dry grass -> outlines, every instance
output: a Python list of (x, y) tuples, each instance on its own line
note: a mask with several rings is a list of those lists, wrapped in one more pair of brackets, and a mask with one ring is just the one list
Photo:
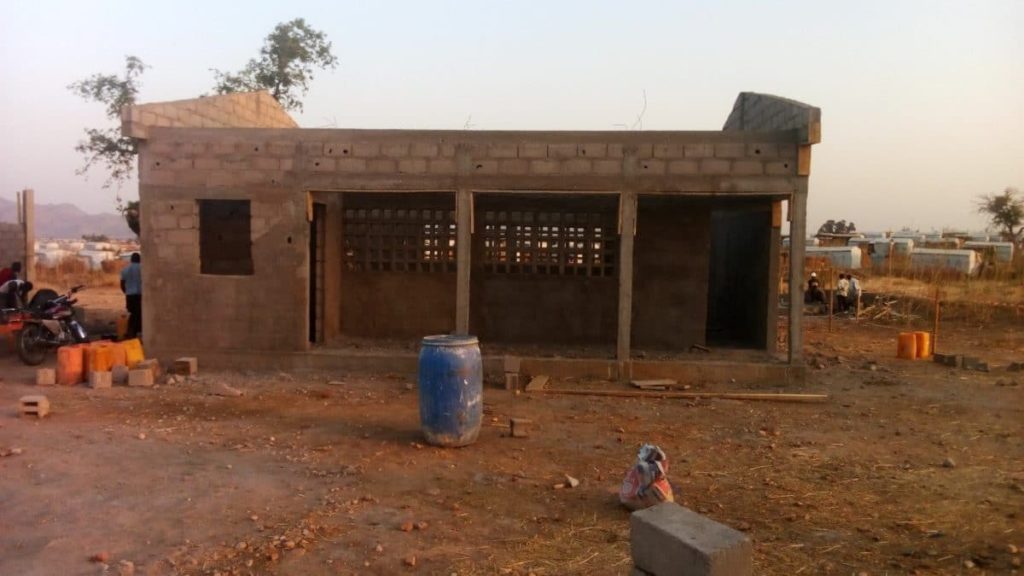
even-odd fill
[(940, 290), (941, 299), (946, 302), (970, 304), (1005, 305), (1017, 305), (1024, 304), (1024, 284), (1018, 281), (979, 279), (931, 279), (880, 276), (862, 279), (862, 285), (867, 292), (917, 297), (927, 299), (934, 298), (936, 289)]
[(124, 267), (124, 263), (119, 260), (104, 261), (101, 270), (90, 270), (82, 260), (71, 257), (64, 259), (54, 268), (37, 265), (35, 271), (35, 283), (38, 288), (52, 288), (60, 293), (76, 285), (82, 285), (92, 288), (119, 286), (120, 280), (119, 272)]

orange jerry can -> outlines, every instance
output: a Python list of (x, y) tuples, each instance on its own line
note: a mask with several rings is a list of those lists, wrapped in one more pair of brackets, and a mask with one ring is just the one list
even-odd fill
[(121, 343), (124, 348), (126, 356), (126, 364), (129, 368), (133, 368), (137, 364), (145, 359), (141, 341), (137, 339), (131, 339)]
[(127, 366), (127, 354), (124, 345), (118, 342), (113, 342), (106, 346), (110, 351), (111, 359), (110, 357), (111, 367), (120, 365)]
[(916, 348), (916, 358), (926, 359), (930, 357), (932, 353), (931, 344), (931, 335), (929, 332), (920, 331), (914, 332)]
[(916, 338), (915, 333), (911, 332), (905, 332), (898, 335), (897, 357), (903, 359), (908, 359), (912, 360), (917, 357)]
[(82, 345), (71, 345), (58, 348), (57, 353), (57, 384), (65, 386), (71, 386), (76, 385), (83, 381), (83, 370), (84, 348)]
[(83, 345), (84, 350), (83, 363), (83, 378), (87, 381), (89, 372), (100, 371), (108, 371), (111, 369), (110, 362), (110, 352), (106, 350), (102, 351), (100, 350), (111, 343), (108, 341), (98, 341)]

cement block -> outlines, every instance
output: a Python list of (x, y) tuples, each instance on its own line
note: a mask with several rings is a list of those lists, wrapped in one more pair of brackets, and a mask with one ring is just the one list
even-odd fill
[(510, 431), (512, 437), (529, 437), (532, 426), (532, 420), (521, 418), (510, 418)]
[(963, 356), (961, 367), (965, 370), (984, 372), (989, 372), (989, 367), (987, 363), (982, 361), (976, 357)]
[(56, 384), (56, 371), (53, 369), (45, 368), (37, 369), (36, 380), (36, 385), (41, 386), (52, 386)]
[(1019, 372), (1024, 371), (1024, 362), (1012, 362), (1007, 366), (1007, 370), (1011, 372)]
[(189, 376), (195, 375), (198, 370), (198, 360), (194, 357), (183, 357), (175, 360), (173, 364), (172, 371), (175, 374)]
[(933, 362), (941, 365), (956, 368), (961, 366), (961, 355), (933, 353)]
[(147, 359), (140, 362), (134, 366), (132, 371), (139, 370), (146, 370), (151, 372), (154, 381), (161, 376), (161, 368), (158, 360), (154, 359)]
[(47, 397), (40, 395), (30, 395), (20, 398), (19, 405), (19, 413), (23, 416), (34, 416), (40, 418), (45, 417), (49, 412), (50, 408), (50, 404)]
[(91, 388), (99, 389), (104, 388), (110, 388), (112, 385), (112, 372), (106, 371), (94, 371), (89, 373), (88, 381)]
[(507, 355), (503, 357), (504, 371), (507, 373), (512, 372), (517, 373), (521, 371), (521, 357)]
[(129, 371), (128, 385), (134, 387), (150, 387), (154, 385), (154, 379), (153, 372), (147, 369), (137, 369)]
[(518, 390), (520, 387), (520, 373), (505, 373), (505, 390)]
[(749, 576), (753, 574), (752, 553), (752, 544), (749, 538), (742, 533), (673, 503), (664, 503), (653, 507), (632, 513), (630, 521), (632, 558), (636, 567), (657, 576)]
[(125, 385), (128, 383), (129, 375), (129, 370), (127, 366), (123, 365), (114, 365), (111, 370), (112, 378), (112, 383), (116, 385)]

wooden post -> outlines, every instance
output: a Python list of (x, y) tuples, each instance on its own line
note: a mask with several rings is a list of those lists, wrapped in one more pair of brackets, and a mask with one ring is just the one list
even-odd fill
[(620, 195), (620, 239), (618, 317), (617, 358), (620, 369), (620, 380), (628, 377), (622, 373), (630, 360), (631, 350), (631, 331), (632, 309), (634, 241), (636, 232), (637, 210), (638, 199), (636, 193), (632, 191), (623, 191)]
[(834, 268), (829, 268), (829, 287), (828, 294), (829, 292), (828, 317), (828, 332), (832, 334), (833, 328), (833, 319), (835, 295), (834, 282)]
[(937, 348), (937, 344), (939, 332), (940, 320), (940, 288), (936, 287), (935, 293), (934, 312), (934, 319), (933, 332), (931, 342), (931, 352), (934, 353)]
[(456, 193), (456, 251), (457, 263), (456, 312), (455, 333), (461, 335), (467, 335), (469, 331), (470, 305), (470, 284), (473, 198), (471, 189), (461, 188)]
[(802, 336), (803, 304), (802, 292), (803, 288), (803, 272), (805, 252), (806, 230), (806, 206), (808, 183), (806, 178), (801, 178), (798, 183), (798, 189), (791, 195), (789, 209), (790, 223), (790, 278), (789, 343), (788, 360), (791, 365), (799, 365), (802, 360), (802, 352), (803, 340)]

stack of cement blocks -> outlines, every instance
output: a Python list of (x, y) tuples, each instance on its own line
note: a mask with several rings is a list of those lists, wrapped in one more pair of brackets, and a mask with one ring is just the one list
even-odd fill
[(663, 503), (656, 506), (635, 512), (631, 516), (631, 547), (634, 566), (632, 576), (749, 576), (753, 575), (752, 554), (752, 543), (746, 535), (674, 503)]

